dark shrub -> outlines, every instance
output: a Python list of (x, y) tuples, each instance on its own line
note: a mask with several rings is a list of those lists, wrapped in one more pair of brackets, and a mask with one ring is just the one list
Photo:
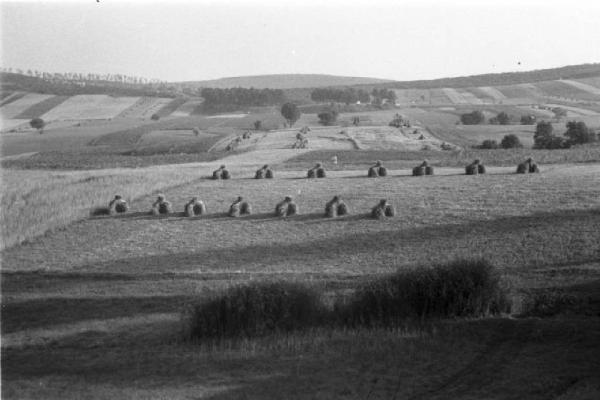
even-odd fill
[(392, 326), (404, 319), (411, 319), (435, 317), (473, 317), (510, 311), (505, 291), (501, 288), (499, 276), (494, 267), (485, 260), (457, 260), (447, 264), (440, 264), (433, 267), (399, 271), (387, 277), (374, 280), (359, 288), (347, 304), (336, 307), (347, 325), (354, 326), (362, 325), (369, 326)]
[(486, 140), (484, 140), (480, 146), (479, 144), (479, 148), (482, 149), (498, 149), (499, 147), (499, 146), (496, 140), (492, 140), (488, 139)]
[(160, 119), (160, 116), (156, 113), (154, 114), (152, 114), (151, 119), (152, 120), (156, 121)]
[(500, 144), (503, 149), (520, 148), (524, 147), (523, 146), (519, 139), (516, 135), (512, 134), (507, 134), (509, 135), (505, 135)]
[(326, 126), (333, 125), (337, 122), (338, 113), (336, 109), (332, 109), (330, 110), (326, 110), (318, 114), (319, 122), (321, 124)]
[(480, 124), (485, 121), (485, 117), (483, 113), (477, 110), (470, 113), (462, 114), (460, 118), (461, 122), (465, 125), (473, 125)]
[(278, 282), (254, 282), (231, 288), (208, 300), (192, 308), (188, 316), (189, 320), (189, 334), (191, 338), (218, 338), (259, 336), (275, 332), (285, 332), (304, 329), (318, 325), (322, 320), (325, 310), (318, 292), (304, 284), (280, 281)]
[(536, 116), (532, 115), (522, 115), (520, 121), (521, 125), (534, 125), (536, 122)]

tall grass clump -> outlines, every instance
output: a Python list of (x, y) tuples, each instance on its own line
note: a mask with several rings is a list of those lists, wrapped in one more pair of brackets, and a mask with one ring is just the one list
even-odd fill
[(213, 297), (191, 308), (187, 317), (187, 328), (190, 339), (210, 339), (254, 337), (272, 333), (295, 331), (317, 326), (323, 321), (326, 310), (318, 291), (304, 284), (292, 282), (276, 281), (274, 282), (253, 282), (228, 289)]
[(359, 287), (353, 297), (344, 304), (335, 306), (345, 325), (374, 327), (383, 326), (394, 326), (405, 320), (413, 320), (429, 318), (460, 317), (475, 317), (501, 313), (508, 310), (508, 302), (506, 292), (501, 288), (499, 275), (493, 266), (484, 260), (457, 260), (449, 263), (409, 270), (402, 270), (386, 277), (374, 280)]

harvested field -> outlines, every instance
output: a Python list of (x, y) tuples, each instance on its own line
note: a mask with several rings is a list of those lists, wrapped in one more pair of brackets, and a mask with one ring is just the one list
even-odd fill
[(591, 101), (599, 101), (600, 97), (597, 93), (593, 93), (588, 90), (585, 90), (580, 87), (561, 80), (559, 81), (550, 81), (538, 82), (534, 85), (539, 88), (542, 92), (554, 98), (558, 98), (569, 101), (578, 101), (582, 100)]
[(41, 116), (41, 118), (48, 121), (55, 120), (82, 120), (105, 119), (110, 119), (115, 117), (126, 109), (134, 105), (139, 99), (139, 97), (113, 97), (105, 95), (79, 95), (71, 97), (56, 107)]
[(31, 93), (27, 93), (22, 97), (0, 107), (0, 115), (4, 119), (14, 119), (12, 118), (20, 119), (16, 116), (18, 116), (32, 106), (45, 100), (55, 97), (50, 95)]
[(597, 100), (600, 100), (600, 88), (586, 83), (574, 80), (570, 80), (564, 79), (566, 80), (562, 80), (559, 82), (565, 83), (572, 86), (577, 88), (578, 89), (585, 91), (595, 96)]
[(166, 105), (170, 103), (174, 99), (168, 98), (163, 98), (141, 97), (132, 105), (124, 110), (115, 117), (118, 118), (140, 118), (145, 119), (149, 118), (160, 110)]
[(70, 96), (55, 96), (45, 99), (38, 103), (31, 106), (25, 110), (15, 117), (17, 119), (30, 119), (34, 118), (39, 117), (52, 109), (67, 100)]
[(485, 87), (479, 87), (475, 89), (477, 89), (484, 93), (488, 96), (492, 98), (496, 101), (501, 101), (505, 99), (506, 99), (506, 97), (501, 91), (494, 87), (491, 87), (487, 86)]

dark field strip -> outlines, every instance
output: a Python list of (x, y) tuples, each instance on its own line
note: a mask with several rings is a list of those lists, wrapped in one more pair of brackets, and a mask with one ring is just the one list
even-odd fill
[(38, 103), (33, 105), (25, 110), (20, 114), (13, 118), (18, 119), (29, 119), (39, 117), (62, 103), (71, 96), (54, 96)]
[(179, 107), (184, 104), (187, 100), (187, 99), (179, 97), (174, 99), (159, 110), (155, 113), (161, 118), (169, 116), (172, 113)]

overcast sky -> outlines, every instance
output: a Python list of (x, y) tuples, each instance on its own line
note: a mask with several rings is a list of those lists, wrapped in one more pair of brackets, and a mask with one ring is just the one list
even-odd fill
[(600, 61), (600, 1), (564, 2), (531, 0), (482, 2), (473, 0), (441, 1), (296, 1), (287, 4), (283, 1), (182, 1), (80, 0), (76, 2), (9, 2), (1, 0), (1, 66), (55, 72), (121, 73), (173, 81), (210, 79), (231, 76), (289, 73), (317, 73), (408, 80), (534, 69)]

